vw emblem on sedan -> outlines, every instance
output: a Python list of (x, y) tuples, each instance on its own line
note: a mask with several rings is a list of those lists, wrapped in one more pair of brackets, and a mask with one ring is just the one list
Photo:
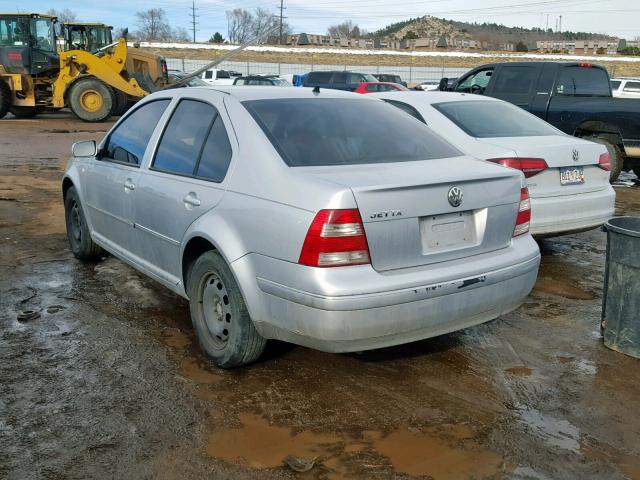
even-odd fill
[(580, 158), (580, 155), (578, 150), (577, 149), (573, 149), (572, 152), (572, 158), (574, 162), (578, 162)]
[(463, 199), (463, 195), (462, 191), (459, 187), (455, 186), (449, 189), (448, 194), (448, 200), (451, 206), (455, 207), (459, 207), (461, 204)]

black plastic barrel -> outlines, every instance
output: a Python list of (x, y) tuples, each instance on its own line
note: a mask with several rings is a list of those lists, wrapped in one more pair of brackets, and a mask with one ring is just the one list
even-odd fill
[(607, 232), (607, 247), (602, 315), (604, 344), (609, 348), (640, 359), (640, 217), (626, 217), (616, 217), (609, 220), (604, 227)]

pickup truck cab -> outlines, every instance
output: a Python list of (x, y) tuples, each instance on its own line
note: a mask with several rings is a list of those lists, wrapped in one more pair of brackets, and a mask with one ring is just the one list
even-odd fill
[(626, 77), (620, 77), (618, 78), (612, 78), (611, 83), (612, 93), (614, 97), (627, 98), (640, 98), (640, 78)]
[(545, 120), (564, 132), (578, 137), (590, 139), (606, 145), (612, 157), (611, 181), (617, 178), (622, 168), (633, 169), (636, 174), (640, 174), (640, 99), (629, 99), (613, 98), (608, 73), (603, 67), (587, 63), (569, 62), (507, 62), (484, 65), (473, 69), (455, 81), (449, 90), (485, 95), (513, 103)]
[(209, 69), (201, 73), (201, 79), (208, 84), (213, 85), (233, 85), (235, 78), (228, 70)]

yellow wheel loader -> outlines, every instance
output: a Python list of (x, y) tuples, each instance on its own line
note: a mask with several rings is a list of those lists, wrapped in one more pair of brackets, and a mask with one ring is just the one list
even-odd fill
[(125, 107), (130, 99), (138, 99), (156, 90), (168, 86), (168, 74), (166, 64), (162, 57), (140, 51), (128, 53), (126, 39), (122, 38), (93, 52), (77, 49), (58, 53), (55, 32), (56, 17), (37, 14), (0, 14), (0, 119), (10, 112), (19, 117), (32, 117), (45, 108), (60, 109), (68, 106), (79, 119), (89, 122), (101, 122)]

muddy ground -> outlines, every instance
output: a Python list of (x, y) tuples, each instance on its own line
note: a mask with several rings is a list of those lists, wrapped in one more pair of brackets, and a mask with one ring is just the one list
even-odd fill
[[(13, 480), (110, 478), (261, 479), (417, 478), (438, 479), (640, 479), (640, 361), (604, 348), (599, 330), (605, 243), (605, 234), (598, 230), (542, 242), (542, 267), (536, 288), (521, 308), (485, 325), (422, 342), (362, 354), (334, 355), (274, 342), (260, 363), (234, 371), (219, 371), (198, 351), (185, 302), (110, 256), (97, 263), (80, 263), (72, 258), (65, 239), (59, 182), (72, 141), (102, 138), (110, 124), (83, 124), (64, 113), (31, 120), (3, 119), (0, 130), (0, 478)], [(640, 215), (640, 188), (618, 188), (618, 212)], [(281, 465), (287, 455), (318, 459), (316, 467), (300, 475)], [(34, 309), (38, 318), (17, 320), (19, 312)]]

